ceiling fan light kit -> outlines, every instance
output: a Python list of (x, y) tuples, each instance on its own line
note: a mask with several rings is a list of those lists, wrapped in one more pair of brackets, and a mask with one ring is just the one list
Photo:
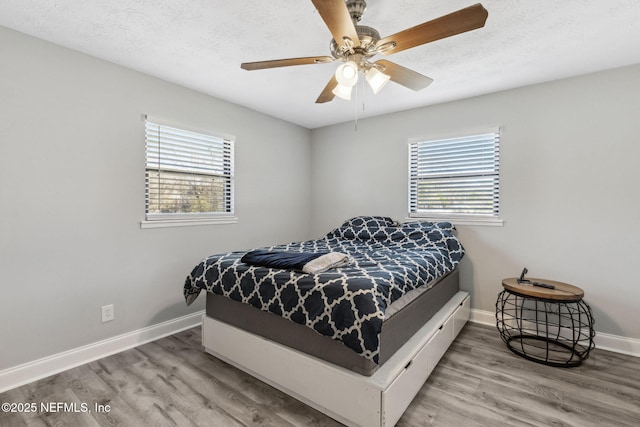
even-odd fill
[(359, 67), (354, 61), (348, 61), (339, 66), (336, 71), (335, 76), (338, 84), (332, 91), (333, 94), (345, 100), (350, 100), (353, 86), (357, 83)]
[(339, 60), (343, 62), (315, 102), (320, 103), (331, 101), (335, 95), (346, 100), (351, 100), (351, 92), (358, 79), (358, 74), (361, 70), (375, 95), (391, 80), (414, 91), (425, 89), (433, 80), (426, 76), (387, 60), (369, 61), (372, 57), (379, 54), (388, 55), (441, 39), (483, 27), (488, 16), (487, 10), (479, 3), (407, 29), (382, 39), (377, 30), (371, 27), (358, 25), (367, 6), (366, 0), (311, 0), (333, 37), (330, 43), (331, 56), (321, 56), (253, 62), (240, 64), (242, 69), (253, 70), (288, 66), (323, 63)]

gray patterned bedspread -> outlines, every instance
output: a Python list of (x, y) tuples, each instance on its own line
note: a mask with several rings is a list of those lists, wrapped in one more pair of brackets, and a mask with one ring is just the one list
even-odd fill
[(388, 217), (354, 217), (320, 239), (274, 246), (265, 249), (284, 251), (309, 252), (342, 252), (353, 258), (349, 265), (319, 274), (307, 274), (296, 271), (250, 266), (239, 261), (246, 251), (209, 256), (200, 262), (187, 277), (184, 287), (184, 294), (187, 304), (191, 304), (203, 289), (281, 316), (313, 329), (321, 334), (340, 341), (359, 354), (377, 363), (379, 354), (379, 336), (387, 307), (410, 290), (423, 286), (455, 269), (464, 254), (464, 248), (453, 234), (454, 226), (447, 222), (421, 222), (398, 224)]

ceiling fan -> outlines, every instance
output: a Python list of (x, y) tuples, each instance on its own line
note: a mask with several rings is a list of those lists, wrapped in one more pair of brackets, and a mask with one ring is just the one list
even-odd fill
[(343, 62), (315, 102), (324, 103), (333, 100), (335, 96), (349, 100), (360, 71), (364, 74), (367, 81), (375, 93), (379, 92), (389, 80), (416, 91), (426, 88), (433, 80), (421, 74), (392, 62), (385, 60), (370, 62), (371, 58), (377, 54), (388, 55), (437, 40), (483, 27), (489, 13), (480, 3), (404, 30), (382, 39), (377, 30), (368, 26), (357, 25), (367, 7), (366, 0), (311, 0), (333, 36), (330, 45), (331, 56), (321, 56), (294, 58), (242, 63), (241, 68), (248, 70), (256, 70), (289, 66), (325, 63), (339, 60)]

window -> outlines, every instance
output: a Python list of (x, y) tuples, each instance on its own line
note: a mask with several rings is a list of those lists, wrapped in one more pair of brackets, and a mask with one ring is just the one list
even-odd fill
[(484, 134), (453, 138), (411, 142), (409, 150), (410, 177), (409, 182), (409, 215), (413, 217), (458, 218), (474, 220), (498, 220), (499, 214), (499, 133)]
[(146, 157), (145, 213), (147, 222), (156, 221), (172, 222), (199, 221), (211, 222), (212, 220), (229, 219), (233, 213), (233, 185), (234, 143), (233, 139), (181, 129), (157, 123), (147, 118), (145, 122)]

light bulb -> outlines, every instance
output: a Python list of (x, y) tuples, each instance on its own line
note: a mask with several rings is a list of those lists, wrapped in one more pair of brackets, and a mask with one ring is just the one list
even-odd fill
[(335, 76), (339, 84), (345, 86), (350, 87), (354, 86), (357, 82), (358, 76), (358, 67), (356, 63), (352, 61), (348, 61), (338, 67), (336, 71)]

